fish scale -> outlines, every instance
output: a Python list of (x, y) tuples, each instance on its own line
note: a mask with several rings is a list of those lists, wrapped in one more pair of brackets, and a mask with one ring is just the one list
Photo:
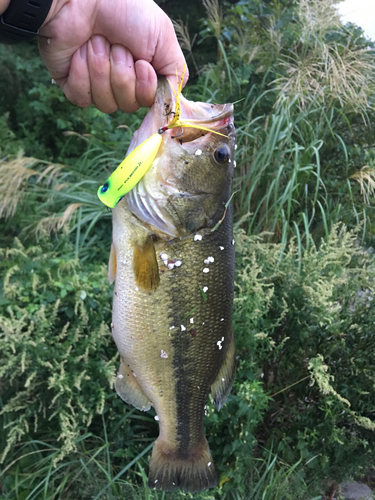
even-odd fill
[[(164, 232), (164, 224), (159, 230), (155, 217), (133, 209), (132, 200), (139, 200), (131, 195), (123, 198), (113, 211), (113, 243), (110, 261), (110, 276), (115, 279), (112, 333), (121, 356), (121, 363), (115, 385), (117, 392), (123, 400), (139, 409), (147, 410), (153, 405), (158, 417), (160, 435), (154, 446), (149, 473), (149, 486), (168, 491), (179, 488), (185, 491), (199, 491), (217, 485), (216, 472), (204, 433), (204, 410), (210, 391), (219, 410), (224, 403), (232, 385), (235, 371), (235, 352), (232, 325), (233, 286), (234, 276), (234, 250), (232, 228), (232, 208), (225, 206), (230, 197), (232, 168), (226, 157), (226, 164), (217, 163), (213, 157), (216, 150), (228, 144), (231, 158), (234, 152), (234, 128), (228, 117), (233, 112), (229, 105), (218, 105), (216, 109), (210, 106), (214, 126), (228, 136), (225, 143), (223, 137), (193, 136), (193, 141), (180, 144), (167, 132), (163, 137), (162, 153), (145, 176), (144, 185), (139, 187), (142, 196), (147, 196), (147, 187), (156, 192), (155, 185), (160, 186), (157, 199), (143, 204), (150, 211), (155, 204), (178, 238)], [(176, 181), (176, 195), (169, 190), (163, 199), (163, 188), (160, 178), (173, 179), (173, 175), (181, 176)], [(156, 114), (163, 103), (168, 88), (164, 83), (158, 87), (159, 101), (150, 112)], [(165, 160), (165, 155), (176, 155), (176, 161)], [(190, 101), (183, 100), (181, 108), (182, 113)], [(196, 144), (198, 140), (201, 153), (195, 156)], [(179, 197), (179, 190), (183, 191), (184, 197)], [(210, 186), (210, 192), (201, 187)], [(171, 170), (165, 173), (166, 164)]]

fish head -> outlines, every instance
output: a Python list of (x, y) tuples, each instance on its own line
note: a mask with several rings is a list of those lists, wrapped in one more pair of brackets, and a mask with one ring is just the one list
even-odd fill
[[(126, 196), (123, 202), (136, 217), (156, 230), (172, 237), (185, 237), (203, 228), (212, 228), (222, 219), (226, 205), (230, 197), (234, 166), (235, 132), (233, 121), (233, 105), (192, 102), (179, 95), (180, 109), (180, 120), (185, 126), (166, 130), (162, 135), (162, 143), (158, 153), (151, 167), (143, 178)], [(171, 122), (176, 108), (176, 96), (166, 78), (160, 78), (155, 102), (140, 128), (134, 135), (129, 148), (129, 152), (154, 133)]]

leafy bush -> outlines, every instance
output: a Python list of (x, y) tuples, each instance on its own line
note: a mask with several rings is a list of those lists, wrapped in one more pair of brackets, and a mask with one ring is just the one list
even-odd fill
[(40, 433), (45, 428), (56, 429), (56, 440), (62, 442), (61, 456), (75, 448), (74, 440), (80, 435), (81, 429), (89, 426), (95, 414), (103, 412), (106, 396), (111, 390), (111, 382), (114, 375), (114, 358), (116, 354), (110, 333), (111, 292), (103, 267), (97, 264), (84, 269), (75, 261), (48, 252), (48, 246), (24, 248), (17, 240), (13, 248), (0, 250), (1, 285), (0, 306), (0, 367), (3, 428), (7, 435), (5, 449), (2, 453), (1, 460), (5, 459), (12, 446), (29, 435)]
[[(374, 388), (373, 381), (375, 346), (372, 333), (375, 320), (372, 304), (375, 280), (375, 257), (357, 245), (357, 235), (338, 225), (318, 248), (311, 241), (307, 251), (292, 240), (286, 249), (282, 244), (263, 243), (261, 237), (249, 237), (240, 229), (236, 235), (238, 260), (234, 322), (237, 341), (238, 369), (234, 387), (226, 405), (219, 413), (210, 400), (207, 406), (206, 433), (220, 473), (220, 488), (208, 498), (249, 498), (255, 487), (262, 491), (283, 470), (278, 487), (293, 500), (293, 490), (302, 499), (304, 490), (311, 495), (317, 489), (310, 483), (317, 477), (340, 477), (368, 465), (375, 450), (373, 411)], [(98, 465), (90, 458), (108, 449), (108, 465), (111, 475), (104, 475), (95, 488), (110, 487), (117, 468), (147, 452), (148, 446), (157, 435), (157, 426), (151, 415), (135, 411), (115, 397), (108, 383), (113, 375), (115, 350), (108, 328), (101, 321), (110, 322), (110, 291), (102, 268), (93, 265), (83, 271), (78, 264), (35, 247), (27, 250), (18, 243), (11, 250), (2, 250), (2, 255), (13, 258), (0, 261), (5, 273), (1, 303), (2, 400), (4, 405), (1, 413), (8, 442), (7, 451), (19, 440), (26, 442), (47, 432), (55, 447), (50, 459), (56, 461), (64, 456), (63, 467), (80, 456), (96, 469)], [(105, 448), (85, 445), (83, 440), (87, 429), (103, 439)], [(134, 471), (127, 476), (137, 492), (137, 475)], [(261, 487), (258, 483), (267, 469), (270, 475)], [(103, 423), (94, 418), (96, 412), (103, 412)], [(140, 468), (148, 467), (143, 458), (137, 458)], [(274, 450), (283, 462), (278, 462), (275, 455), (266, 450)], [(78, 485), (77, 479), (69, 486), (74, 489)], [(257, 463), (264, 453), (266, 462)]]
[[(91, 136), (98, 139), (109, 150), (117, 149), (125, 154), (127, 147), (127, 140), (124, 141), (124, 130), (118, 127), (129, 127), (133, 130), (139, 126), (145, 113), (145, 109), (130, 116), (118, 112), (108, 115), (101, 112), (92, 106), (88, 108), (79, 108), (70, 103), (65, 97), (61, 88), (51, 82), (51, 78), (40, 57), (36, 45), (29, 44), (20, 46), (10, 46), (0, 45), (0, 124), (0, 139), (3, 138), (2, 129), (4, 120), (6, 126), (16, 139), (22, 142), (22, 147), (26, 155), (34, 156), (42, 160), (73, 163), (78, 161), (87, 148), (86, 143), (81, 140), (81, 135)], [(5, 149), (5, 153), (16, 152)], [(1, 146), (0, 154), (4, 153)]]
[(295, 463), (300, 458), (309, 461), (309, 467), (319, 472), (320, 476), (348, 474), (367, 464), (375, 449), (373, 402), (375, 397), (373, 381), (375, 350), (372, 331), (375, 320), (375, 313), (372, 304), (375, 285), (375, 259), (373, 253), (359, 247), (356, 232), (348, 232), (344, 226), (335, 226), (328, 239), (317, 248), (310, 239), (310, 248), (304, 250), (294, 238), (285, 250), (282, 244), (264, 244), (259, 237), (248, 237), (241, 231), (236, 238), (239, 256), (238, 265), (235, 322), (240, 368), (235, 382), (242, 387), (249, 379), (262, 380), (265, 393), (272, 398), (262, 421), (254, 433), (258, 442), (274, 449), (288, 463)]

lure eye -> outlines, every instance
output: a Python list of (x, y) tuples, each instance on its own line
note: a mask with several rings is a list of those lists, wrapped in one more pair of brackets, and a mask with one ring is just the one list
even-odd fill
[(219, 163), (224, 163), (228, 161), (230, 157), (230, 152), (229, 147), (225, 145), (226, 146), (221, 146), (217, 148), (214, 152), (214, 156), (215, 160)]
[(107, 191), (109, 187), (109, 183), (107, 182), (102, 186), (101, 191), (102, 195), (103, 194)]

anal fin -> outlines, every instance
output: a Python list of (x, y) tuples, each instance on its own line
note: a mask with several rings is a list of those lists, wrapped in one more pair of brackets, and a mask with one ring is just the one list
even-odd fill
[(112, 284), (115, 280), (116, 276), (117, 264), (117, 260), (115, 247), (113, 242), (112, 241), (111, 247), (109, 260), (108, 265), (108, 279), (110, 284)]
[(122, 400), (132, 405), (136, 408), (143, 411), (147, 411), (152, 407), (151, 403), (143, 391), (131, 370), (122, 358), (119, 369), (115, 382), (115, 390)]
[(225, 357), (224, 361), (217, 376), (215, 380), (211, 386), (211, 393), (218, 410), (220, 410), (224, 404), (229, 394), (232, 387), (235, 375), (236, 370), (235, 347), (235, 343), (234, 338), (233, 331), (231, 331), (230, 339), (228, 348)]
[(143, 245), (136, 245), (134, 249), (133, 261), (133, 265), (136, 281), (139, 287), (147, 291), (154, 291), (158, 288), (160, 280), (158, 263), (157, 262), (154, 244), (152, 236), (150, 234)]

